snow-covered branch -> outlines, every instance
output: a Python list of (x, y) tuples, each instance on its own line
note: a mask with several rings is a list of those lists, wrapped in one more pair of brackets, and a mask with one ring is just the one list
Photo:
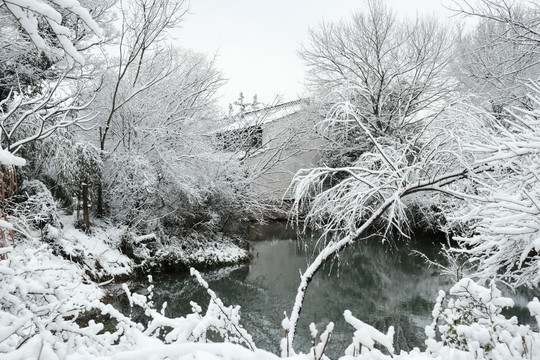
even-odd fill
[(12, 93), (10, 97), (3, 100), (5, 106), (1, 106), (0, 113), (0, 127), (2, 131), (2, 144), (6, 150), (15, 153), (19, 151), (21, 147), (27, 143), (47, 138), (58, 129), (72, 126), (83, 127), (94, 119), (95, 115), (85, 111), (93, 99), (81, 104), (79, 90), (72, 94), (59, 95), (66, 92), (58, 90), (66, 75), (59, 77), (55, 82), (48, 84), (38, 97), (27, 97), (23, 95), (16, 96)]
[(67, 27), (63, 25), (63, 16), (57, 9), (62, 9), (75, 15), (84, 22), (84, 24), (98, 36), (102, 36), (102, 30), (92, 17), (87, 9), (80, 4), (78, 0), (52, 0), (48, 1), (38, 0), (31, 1), (21, 0), (2, 0), (2, 3), (12, 15), (28, 35), (37, 48), (43, 50), (49, 50), (50, 46), (40, 32), (39, 23), (41, 18), (45, 20), (54, 34), (66, 54), (79, 64), (84, 64), (84, 59), (75, 47), (71, 39), (71, 30)]

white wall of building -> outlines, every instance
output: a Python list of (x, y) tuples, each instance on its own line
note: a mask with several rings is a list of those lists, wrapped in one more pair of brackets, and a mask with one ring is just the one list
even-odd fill
[(322, 139), (316, 133), (315, 129), (316, 121), (304, 109), (268, 122), (261, 123), (263, 134), (263, 146), (253, 153), (248, 159), (248, 163), (257, 176), (253, 189), (262, 200), (279, 201), (283, 199), (291, 199), (292, 194), (287, 191), (295, 174), (298, 170), (317, 166), (320, 157), (319, 150), (322, 145)]

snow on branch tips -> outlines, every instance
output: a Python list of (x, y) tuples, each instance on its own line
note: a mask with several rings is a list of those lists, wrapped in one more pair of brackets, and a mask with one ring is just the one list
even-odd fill
[(366, 347), (371, 351), (373, 351), (375, 343), (379, 344), (386, 349), (390, 356), (393, 357), (394, 353), (393, 342), (394, 332), (394, 328), (390, 326), (386, 335), (382, 333), (373, 327), (354, 317), (350, 311), (346, 310), (344, 314), (345, 319), (355, 330), (353, 338), (353, 343), (346, 349), (346, 355), (355, 356), (362, 353), (362, 347)]
[(98, 36), (102, 36), (102, 31), (98, 24), (93, 19), (87, 9), (82, 6), (77, 0), (52, 0), (49, 2), (38, 0), (1, 0), (8, 10), (28, 35), (37, 48), (43, 50), (48, 50), (49, 46), (40, 33), (39, 28), (39, 20), (43, 19), (47, 23), (59, 42), (65, 53), (72, 59), (80, 64), (84, 64), (84, 59), (78, 51), (70, 39), (71, 32), (69, 28), (62, 25), (63, 18), (60, 12), (48, 3), (50, 3), (75, 15), (93, 32)]
[[(38, 97), (28, 98), (16, 96), (12, 93), (0, 103), (0, 130), (6, 150), (15, 155), (23, 145), (49, 137), (58, 129), (73, 126), (81, 128), (97, 116), (86, 110), (94, 98), (82, 104), (78, 104), (81, 97), (81, 91), (77, 90), (69, 94), (58, 97), (59, 90), (69, 71), (68, 69), (57, 80), (43, 88), (42, 92)], [(18, 166), (22, 166), (21, 160), (7, 156), (3, 160), (10, 162), (16, 161)]]
[(26, 160), (20, 157), (13, 155), (12, 153), (5, 149), (0, 149), (0, 164), (4, 166), (25, 166), (26, 164)]

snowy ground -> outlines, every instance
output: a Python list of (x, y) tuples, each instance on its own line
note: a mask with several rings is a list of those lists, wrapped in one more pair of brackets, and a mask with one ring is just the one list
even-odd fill
[(76, 259), (82, 263), (87, 270), (91, 271), (93, 276), (100, 278), (110, 276), (129, 275), (133, 269), (133, 261), (119, 251), (120, 239), (126, 228), (118, 227), (111, 227), (97, 226), (93, 228), (91, 235), (88, 235), (74, 227), (74, 216), (62, 216), (60, 219), (63, 225), (63, 229), (50, 229), (49, 233), (54, 232), (56, 236), (56, 243), (61, 248), (64, 255)]

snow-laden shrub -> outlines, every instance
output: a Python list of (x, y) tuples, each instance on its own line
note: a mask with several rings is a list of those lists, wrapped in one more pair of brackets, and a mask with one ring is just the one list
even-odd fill
[[(166, 303), (159, 312), (153, 307), (151, 287), (149, 296), (133, 294), (125, 287), (130, 304), (142, 307), (149, 319), (147, 326), (137, 323), (111, 306), (103, 304), (99, 300), (104, 294), (95, 284), (86, 280), (83, 270), (72, 263), (55, 256), (47, 245), (31, 244), (14, 249), (7, 260), (0, 260), (0, 354), (1, 359), (36, 359), (47, 360), (70, 359), (117, 359), (180, 358), (184, 355), (195, 353), (212, 354), (219, 357), (225, 354), (236, 354), (242, 359), (278, 358), (261, 350), (257, 350), (250, 337), (240, 324), (240, 308), (236, 306), (225, 306), (195, 270), (191, 272), (206, 289), (210, 297), (206, 312), (197, 304), (192, 302), (193, 313), (180, 318), (167, 318), (164, 314)], [(225, 343), (211, 344), (212, 333)]]
[(26, 180), (19, 190), (19, 195), (14, 196), (9, 199), (8, 207), (8, 211), (10, 218), (17, 222), (22, 228), (41, 229), (48, 225), (59, 226), (58, 211), (57, 204), (48, 188), (40, 180)]
[(124, 224), (133, 225), (137, 225), (142, 221), (154, 217), (156, 212), (159, 199), (157, 198), (158, 176), (158, 170), (149, 159), (141, 155), (137, 155), (129, 153), (121, 153), (113, 156), (106, 160), (104, 173), (108, 176), (104, 176), (102, 180), (104, 188), (104, 196), (110, 208), (110, 212), (114, 219)]
[(394, 353), (393, 342), (395, 332), (393, 326), (389, 327), (387, 334), (382, 333), (376, 329), (369, 325), (354, 317), (348, 309), (344, 313), (345, 319), (355, 330), (352, 343), (345, 351), (346, 355), (355, 356), (366, 352), (381, 353), (375, 348), (375, 344), (377, 344), (386, 350), (389, 355), (393, 357)]
[(55, 140), (54, 149), (54, 155), (49, 161), (49, 173), (58, 180), (58, 185), (65, 189), (63, 190), (75, 197), (79, 203), (75, 208), (81, 208), (83, 200), (84, 186), (87, 185), (91, 198), (94, 193), (95, 187), (99, 182), (102, 176), (103, 168), (103, 163), (100, 150), (89, 142), (83, 140), (79, 140), (67, 131), (57, 133), (51, 141)]
[(204, 232), (209, 233), (222, 230), (230, 222), (235, 223), (247, 219), (261, 209), (261, 205), (249, 192), (249, 184), (252, 179), (246, 178), (246, 168), (236, 159), (232, 159), (223, 154), (215, 153), (203, 147), (195, 158), (191, 156), (186, 159), (180, 156), (170, 153), (163, 154), (163, 161), (159, 162), (160, 179), (159, 196), (163, 207), (159, 210), (162, 216), (162, 223), (168, 228), (175, 227), (173, 234), (182, 237), (194, 232)]
[(0, 333), (0, 358), (7, 359), (40, 358), (45, 359), (62, 358), (77, 348), (95, 346), (92, 352), (96, 354), (109, 344), (109, 336), (97, 336), (103, 326), (92, 321), (83, 329), (74, 322), (78, 316), (101, 297), (103, 293), (94, 286), (82, 282), (83, 276), (82, 271), (70, 262), (54, 256), (47, 246), (36, 243), (21, 250), (17, 248), (9, 255), (8, 259), (0, 261)]
[(103, 181), (104, 199), (109, 208), (111, 217), (116, 221), (126, 225), (140, 233), (155, 233), (169, 237), (177, 237), (184, 244), (189, 237), (196, 233), (214, 234), (233, 224), (247, 219), (254, 214), (261, 211), (262, 206), (248, 192), (248, 186), (242, 166), (236, 161), (203, 151), (195, 156), (184, 157), (172, 150), (143, 155), (132, 153), (121, 153), (112, 155), (106, 162)]
[(151, 335), (159, 332), (159, 330), (168, 327), (173, 328), (164, 336), (165, 342), (169, 343), (188, 342), (206, 342), (214, 335), (213, 339), (222, 341), (228, 343), (240, 344), (253, 351), (257, 349), (251, 337), (247, 332), (240, 324), (240, 306), (226, 306), (209, 287), (208, 284), (197, 271), (192, 268), (191, 275), (195, 277), (200, 285), (205, 288), (210, 298), (207, 308), (205, 312), (197, 303), (191, 301), (192, 311), (194, 313), (188, 315), (184, 318), (170, 319), (164, 316), (165, 303), (161, 314), (150, 306), (149, 299), (140, 295), (134, 296), (130, 296), (131, 303), (137, 304), (145, 309), (146, 315), (152, 317), (144, 333)]
[[(433, 313), (434, 320), (431, 326), (426, 327), (427, 338), (426, 343), (428, 352), (435, 354), (448, 354), (450, 349), (459, 350), (470, 354), (479, 359), (529, 359), (540, 354), (540, 334), (533, 331), (529, 325), (519, 325), (516, 316), (508, 319), (501, 313), (504, 308), (513, 306), (514, 302), (509, 298), (503, 297), (501, 293), (492, 282), (488, 288), (479, 285), (469, 278), (464, 278), (452, 287), (447, 298), (445, 291), (440, 291)], [(528, 305), (533, 315), (539, 314), (540, 306), (536, 298)]]
[(136, 263), (136, 268), (144, 270), (150, 268), (160, 271), (195, 268), (204, 269), (245, 262), (249, 259), (250, 255), (248, 251), (240, 246), (237, 240), (222, 234), (202, 234), (195, 232), (180, 239), (175, 236), (153, 233), (139, 236), (127, 231), (121, 235), (120, 250)]

